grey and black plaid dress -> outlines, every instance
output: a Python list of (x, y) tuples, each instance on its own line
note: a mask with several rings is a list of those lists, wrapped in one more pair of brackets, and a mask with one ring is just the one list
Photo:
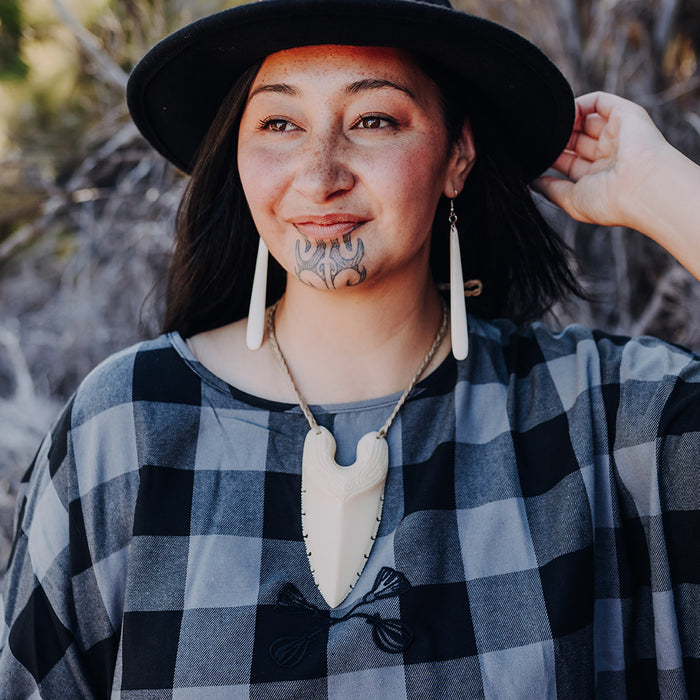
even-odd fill
[[(0, 616), (0, 698), (46, 697), (179, 698), (485, 698), (700, 697), (700, 356), (651, 339), (627, 340), (573, 327), (555, 336), (540, 325), (521, 332), (509, 324), (472, 319), (471, 357), (457, 364), (451, 357), (417, 386), (389, 431), (390, 466), (380, 532), (362, 576), (342, 606), (330, 611), (314, 585), (300, 526), (300, 468), (307, 423), (297, 406), (262, 400), (228, 386), (196, 362), (177, 333), (115, 354), (88, 376), (44, 442), (24, 482), (18, 510), (18, 528)], [(311, 408), (340, 441), (339, 462), (350, 463), (359, 436), (382, 425), (397, 396), (360, 403)]]

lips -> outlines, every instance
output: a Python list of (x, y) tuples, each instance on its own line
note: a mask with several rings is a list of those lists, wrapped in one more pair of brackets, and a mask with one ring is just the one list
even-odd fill
[(322, 215), (304, 215), (293, 217), (288, 220), (297, 230), (308, 238), (318, 240), (339, 238), (352, 232), (358, 228), (368, 220), (367, 218), (349, 214), (339, 213), (331, 213)]

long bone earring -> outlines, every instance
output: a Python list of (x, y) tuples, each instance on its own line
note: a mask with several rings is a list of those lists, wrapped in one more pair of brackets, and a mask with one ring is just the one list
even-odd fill
[(246, 345), (251, 350), (257, 350), (262, 344), (265, 326), (265, 310), (267, 279), (268, 259), (268, 249), (261, 236), (259, 242), (248, 316), (246, 331)]
[(469, 351), (469, 342), (464, 287), (459, 238), (456, 226), (457, 218), (454, 207), (454, 200), (451, 198), (449, 215), (450, 231), (450, 305), (451, 340), (453, 355), (458, 360), (466, 359)]

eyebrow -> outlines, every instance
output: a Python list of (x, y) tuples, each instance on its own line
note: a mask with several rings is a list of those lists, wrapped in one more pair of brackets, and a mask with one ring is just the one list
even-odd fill
[(415, 95), (407, 88), (390, 80), (382, 79), (364, 79), (347, 85), (346, 92), (349, 95), (353, 95), (365, 91), (384, 88), (392, 88), (405, 93), (415, 101)]
[(299, 95), (299, 90), (292, 85), (281, 83), (274, 84), (263, 84), (252, 90), (248, 98), (249, 102), (256, 94), (267, 92), (295, 96)]
[[(415, 100), (414, 94), (407, 88), (390, 80), (369, 78), (354, 82), (348, 85), (345, 90), (346, 94), (351, 95), (355, 95), (365, 91), (387, 88), (391, 88), (403, 92)], [(270, 93), (297, 96), (300, 94), (300, 90), (292, 85), (284, 83), (262, 84), (252, 90), (248, 98), (248, 102), (259, 93)]]

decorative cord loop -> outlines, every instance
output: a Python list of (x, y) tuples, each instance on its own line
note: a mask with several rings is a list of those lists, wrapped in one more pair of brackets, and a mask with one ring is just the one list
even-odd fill
[(286, 636), (273, 641), (270, 645), (269, 652), (273, 660), (279, 665), (285, 667), (295, 666), (303, 660), (313, 639), (335, 625), (344, 623), (351, 619), (364, 619), (372, 628), (372, 638), (376, 646), (387, 653), (400, 653), (408, 647), (414, 638), (414, 633), (410, 626), (400, 620), (381, 617), (378, 613), (356, 612), (361, 606), (370, 604), (378, 600), (397, 596), (411, 589), (411, 584), (402, 573), (396, 571), (389, 567), (382, 567), (377, 576), (371, 590), (343, 616), (335, 618), (306, 600), (302, 593), (291, 583), (286, 583), (278, 595), (274, 609), (282, 612), (319, 618), (324, 622), (315, 629), (297, 636)]

